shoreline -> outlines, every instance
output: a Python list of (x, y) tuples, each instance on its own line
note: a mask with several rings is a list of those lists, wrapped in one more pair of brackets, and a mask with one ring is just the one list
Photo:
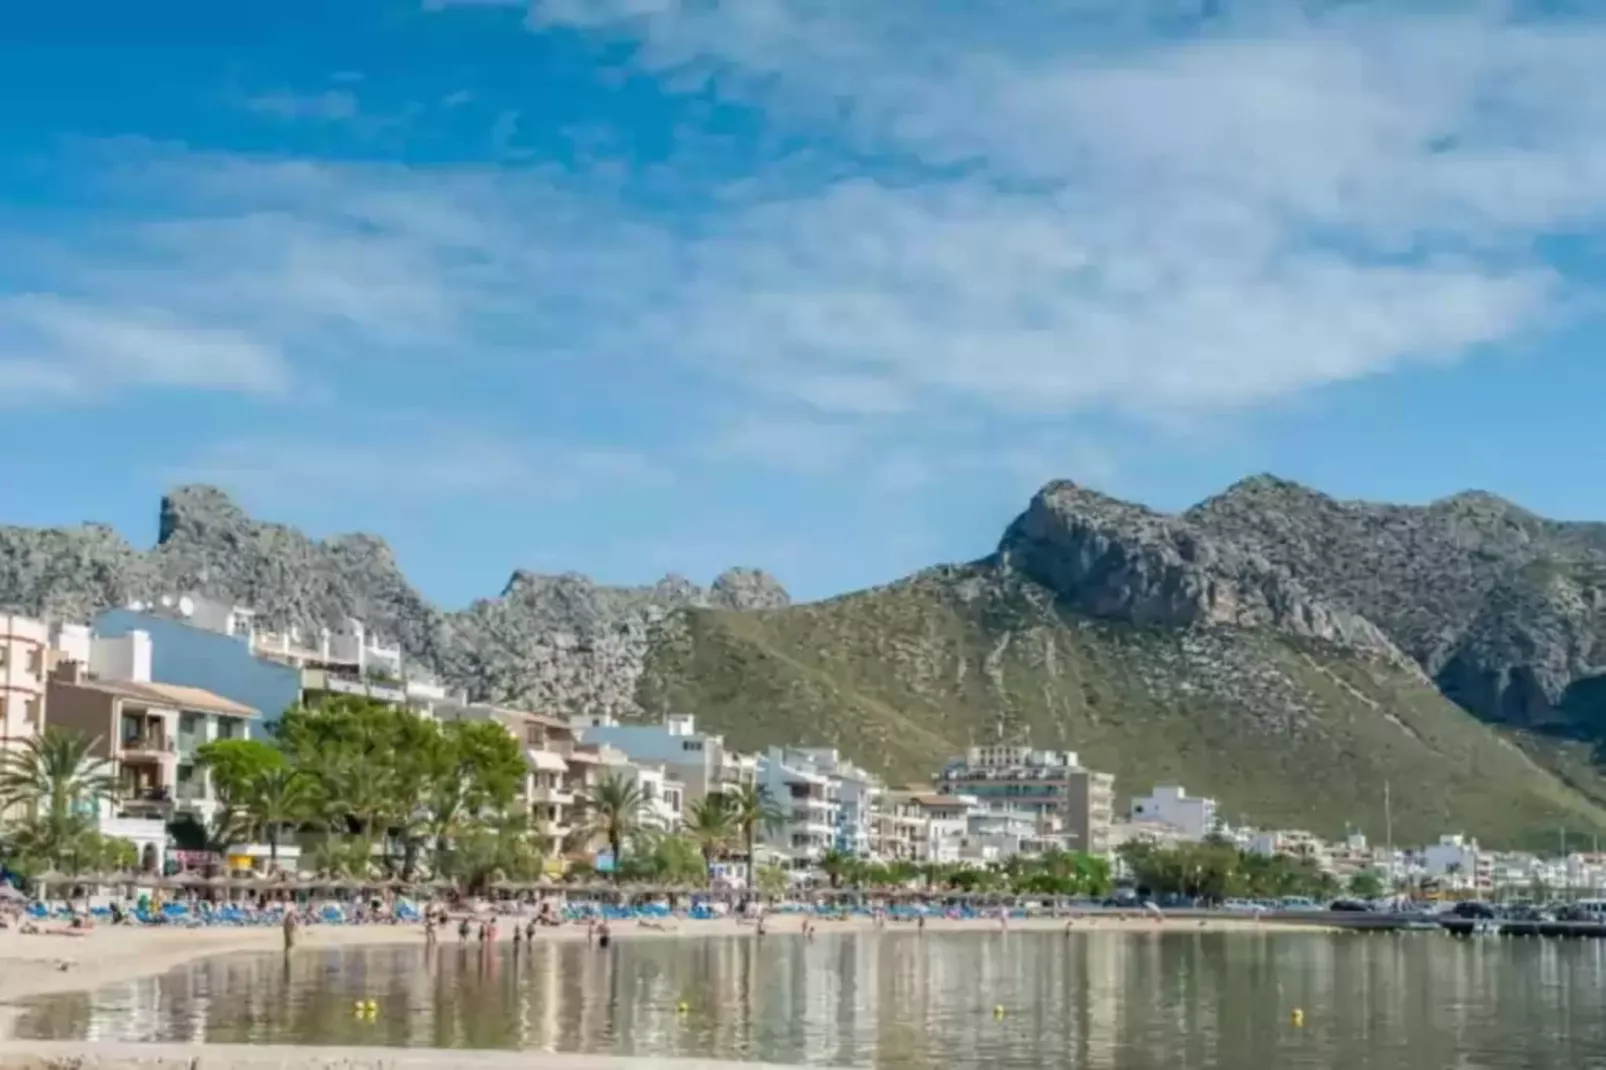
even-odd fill
[[(95, 989), (165, 973), (204, 958), (241, 954), (278, 954), (284, 950), (278, 926), (201, 929), (168, 927), (128, 928), (102, 926), (82, 936), (22, 935), (13, 930), (0, 931), (0, 1039), (5, 1039), (4, 1020), (17, 1001)], [(1234, 918), (1169, 917), (1162, 920), (1138, 916), (1084, 915), (1075, 919), (1067, 935), (1115, 933), (1330, 933), (1340, 928), (1320, 921), (1253, 920)], [(310, 926), (300, 929), (293, 954), (351, 948), (426, 947), (421, 925)], [(670, 922), (662, 930), (627, 921), (612, 924), (615, 941), (743, 936), (756, 939), (753, 926), (728, 919)], [(852, 917), (842, 920), (818, 920), (816, 934), (821, 937), (847, 932), (916, 932), (912, 923), (894, 923), (879, 930), (870, 918)], [(1000, 932), (995, 920), (928, 920), (927, 933)], [(1066, 918), (1010, 919), (1008, 933), (1066, 933)], [(574, 942), (587, 938), (583, 925), (538, 929), (536, 942)], [(781, 915), (770, 918), (767, 939), (800, 936), (799, 916)], [(459, 944), (453, 933), (439, 940), (442, 947)], [(496, 943), (511, 944), (507, 929)]]

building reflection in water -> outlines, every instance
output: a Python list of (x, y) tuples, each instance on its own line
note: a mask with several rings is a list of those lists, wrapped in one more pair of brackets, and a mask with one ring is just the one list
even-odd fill
[[(821, 936), (811, 942), (789, 933), (726, 938), (619, 940), (607, 951), (578, 942), (525, 947), (443, 944), (435, 949), (362, 949), (206, 960), (174, 973), (80, 995), (38, 1000), (16, 1023), (21, 1036), (190, 1042), (309, 1043), (651, 1054), (909, 1070), (1075, 1066), (1092, 1070), (1347, 1067), (1405, 1070), (1428, 1066), (1575, 1067), (1606, 1064), (1606, 941), (1456, 940), (1438, 936), (1379, 936), (1005, 933), (922, 934), (897, 929)], [(373, 1018), (352, 1013), (357, 999), (373, 999), (381, 1009)], [(1307, 1012), (1303, 1029), (1289, 1026), (1293, 1006)]]

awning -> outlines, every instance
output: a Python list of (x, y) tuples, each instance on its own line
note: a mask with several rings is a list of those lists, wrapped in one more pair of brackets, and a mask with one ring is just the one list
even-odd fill
[(547, 772), (563, 773), (567, 771), (568, 765), (563, 757), (551, 751), (530, 748), (526, 750), (527, 762), (534, 769)]

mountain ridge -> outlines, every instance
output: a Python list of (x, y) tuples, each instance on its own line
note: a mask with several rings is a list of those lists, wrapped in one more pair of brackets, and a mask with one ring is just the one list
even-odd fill
[[(324, 623), (350, 614), (401, 644), (410, 659), (478, 698), (636, 719), (688, 709), (744, 747), (786, 742), (839, 744), (892, 777), (911, 777), (979, 735), (1069, 747), (1106, 763), (1126, 781), (1169, 776), (1263, 818), (1319, 825), (1333, 814), (1308, 808), (1310, 782), (1327, 778), (1337, 808), (1369, 811), (1382, 782), (1422, 781), (1401, 798), (1403, 829), (1470, 814), (1508, 838), (1542, 825), (1606, 829), (1606, 785), (1588, 748), (1605, 737), (1606, 525), (1548, 520), (1486, 492), (1464, 492), (1421, 506), (1339, 500), (1265, 473), (1246, 478), (1184, 511), (1168, 515), (1063, 479), (1046, 484), (1004, 531), (994, 551), (968, 563), (934, 566), (890, 584), (799, 606), (762, 570), (729, 569), (704, 588), (673, 572), (651, 586), (607, 587), (579, 574), (512, 571), (502, 593), (454, 610), (434, 606), (408, 583), (384, 539), (359, 533), (315, 541), (287, 526), (254, 520), (216, 487), (179, 487), (163, 498), (157, 546), (141, 552), (101, 524), (71, 529), (0, 528), (0, 606), (40, 615), (85, 617), (143, 596), (189, 590), (255, 606), (269, 623)], [(1230, 754), (1249, 764), (1235, 777)]]

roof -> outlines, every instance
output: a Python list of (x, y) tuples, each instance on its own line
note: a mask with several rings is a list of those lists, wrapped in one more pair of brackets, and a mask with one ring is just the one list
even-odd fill
[(181, 685), (154, 683), (134, 685), (166, 699), (179, 708), (244, 717), (258, 716), (259, 711), (253, 708), (200, 688)]
[(923, 793), (912, 796), (912, 801), (921, 806), (950, 808), (951, 807), (966, 807), (970, 805), (968, 801), (960, 797), (929, 793)]
[(170, 684), (86, 679), (76, 681), (54, 680), (54, 684), (91, 690), (126, 700), (182, 710), (194, 710), (243, 717), (256, 717), (260, 711), (199, 688)]

